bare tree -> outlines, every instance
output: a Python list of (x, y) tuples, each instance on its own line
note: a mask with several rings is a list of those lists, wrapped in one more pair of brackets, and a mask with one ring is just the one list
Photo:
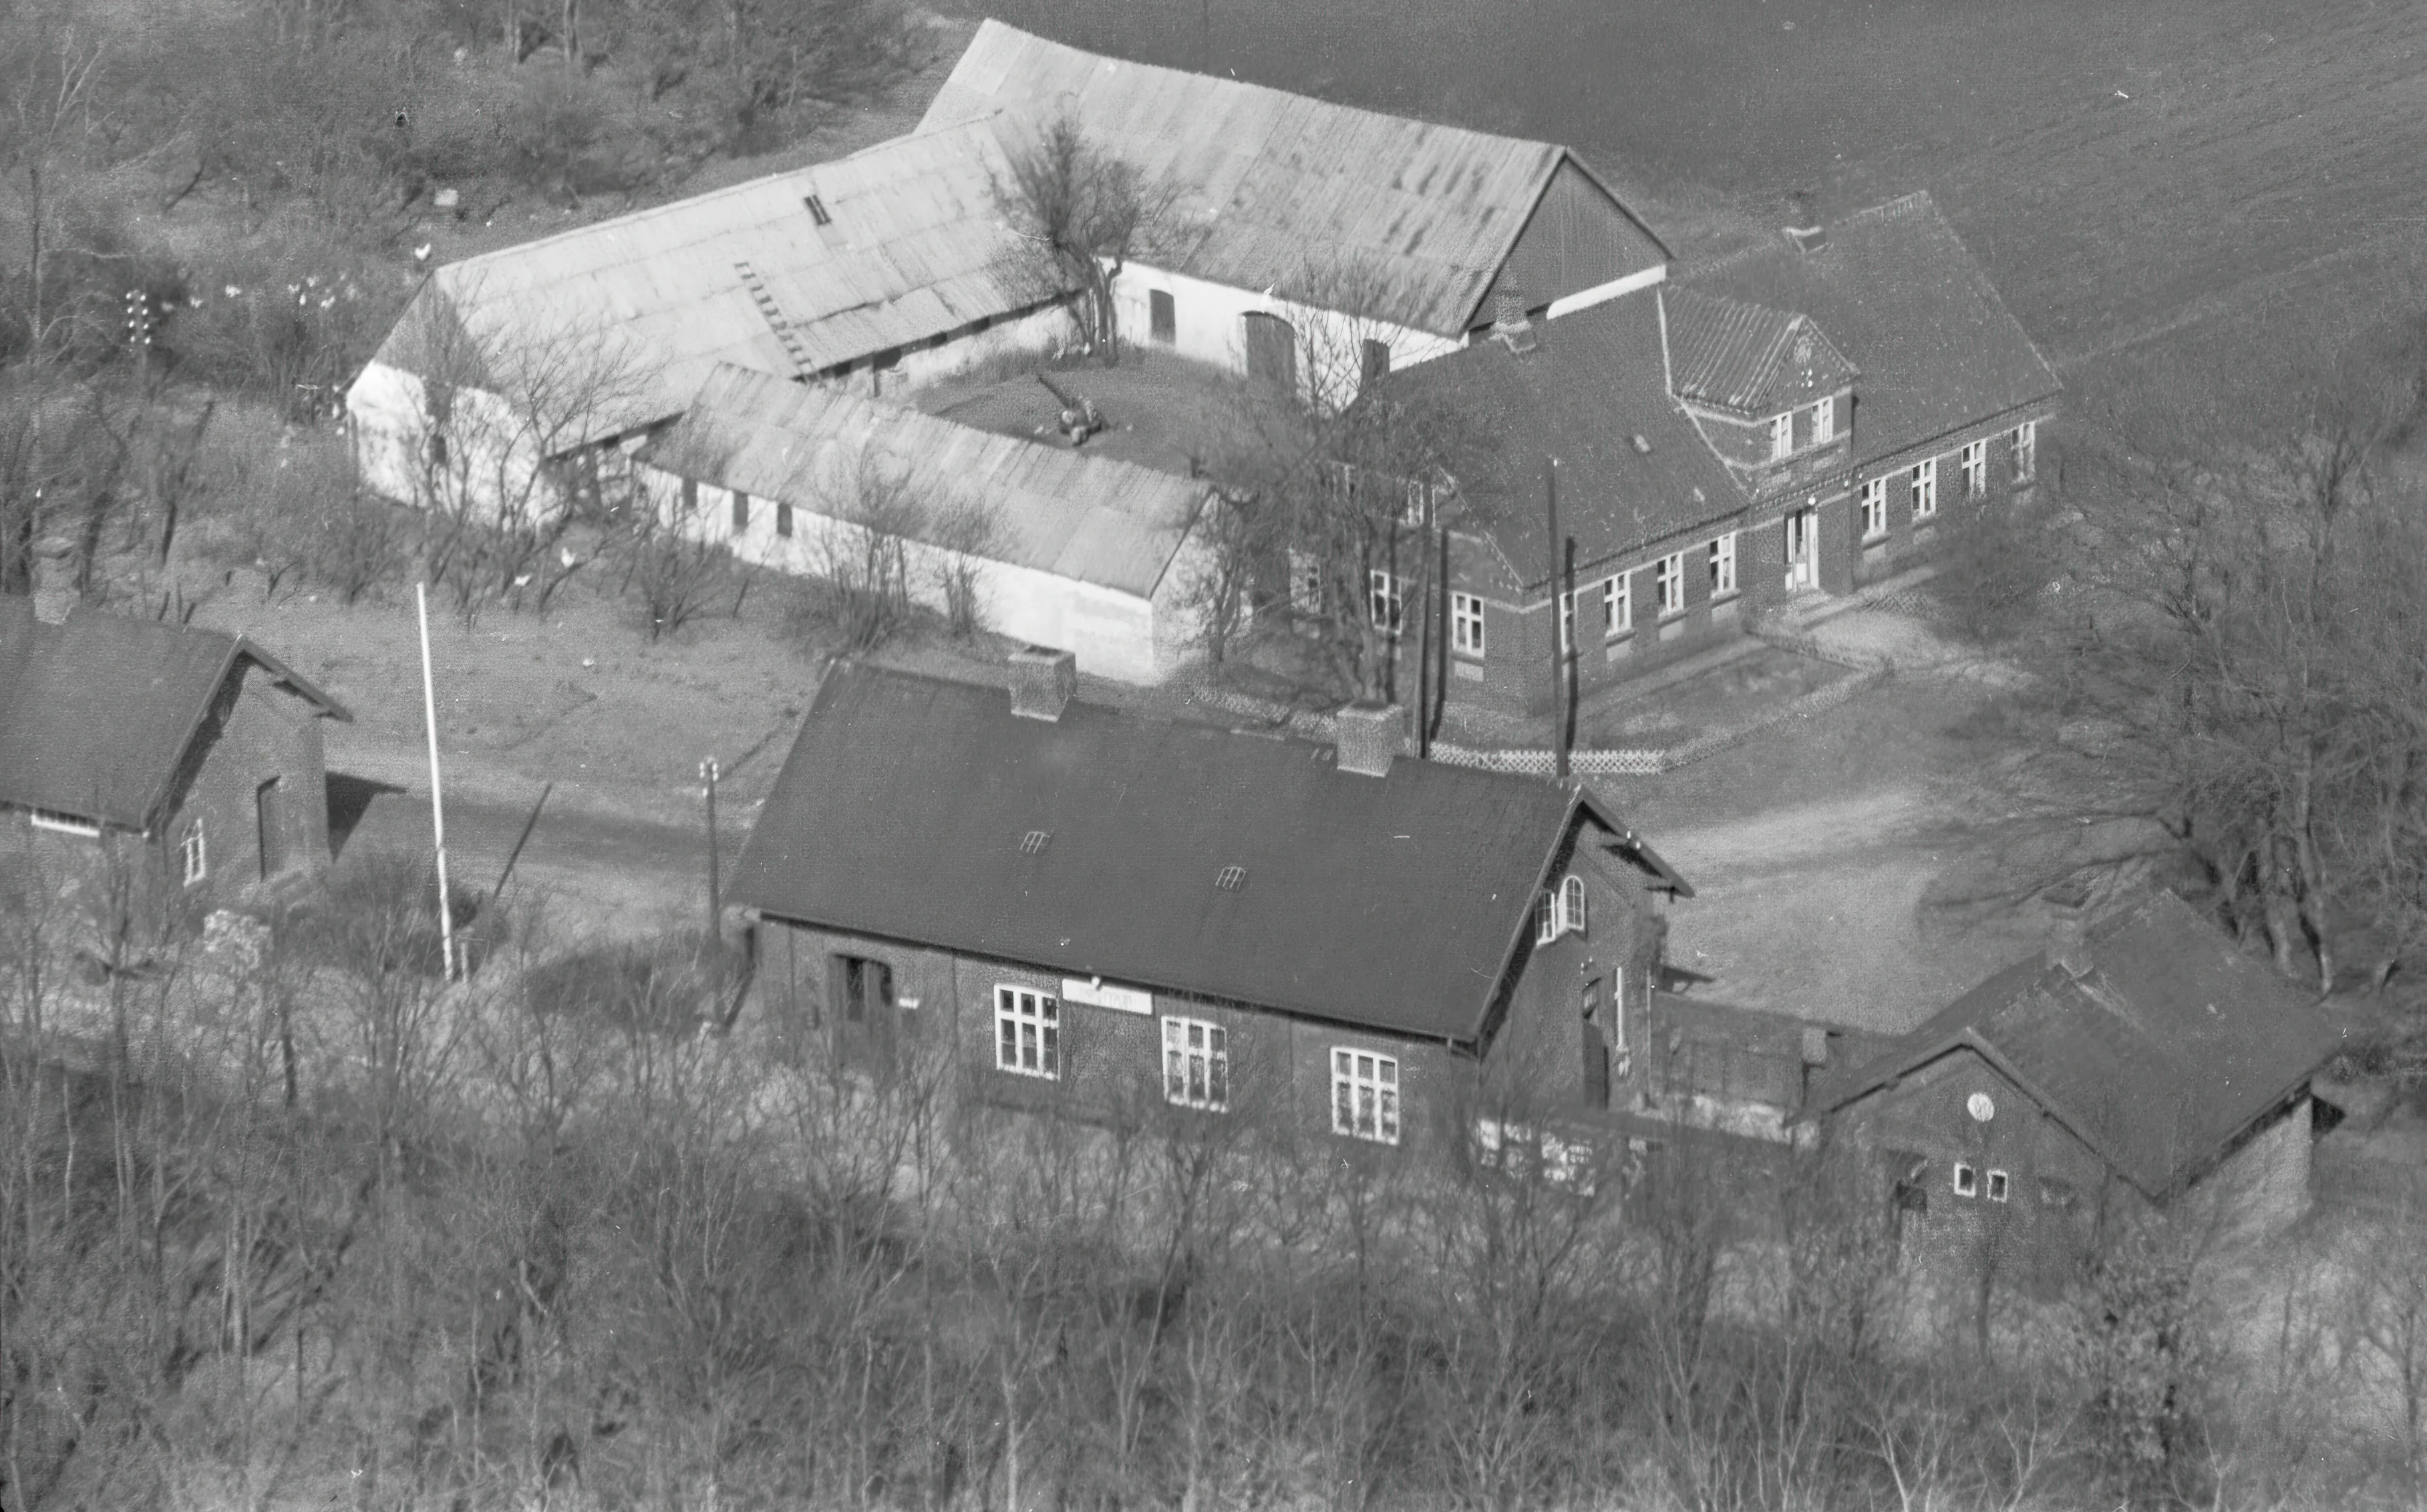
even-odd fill
[(911, 461), (871, 450), (862, 452), (817, 481), (821, 510), (810, 527), (815, 533), (810, 545), (821, 581), (810, 588), (811, 616), (840, 636), (845, 652), (870, 649), (896, 636), (909, 622), (914, 609), (910, 542), (928, 538), (937, 515), (931, 493)]
[(934, 522), (934, 544), (939, 551), (932, 569), (936, 587), (944, 603), (948, 628), (956, 639), (970, 639), (985, 627), (985, 605), (984, 601), (987, 560), (1002, 548), (1004, 532), (1000, 511), (985, 499), (970, 497), (945, 506)]
[(1040, 125), (1032, 138), (1009, 149), (1009, 182), (995, 182), (992, 193), (1016, 240), (999, 271), (1026, 303), (1076, 296), (1079, 325), (1091, 350), (1107, 366), (1118, 363), (1121, 342), (1114, 287), (1131, 257), (1149, 252), (1168, 232), (1176, 192), (1148, 180), (1137, 167), (1089, 137), (1075, 117), (1067, 110)]

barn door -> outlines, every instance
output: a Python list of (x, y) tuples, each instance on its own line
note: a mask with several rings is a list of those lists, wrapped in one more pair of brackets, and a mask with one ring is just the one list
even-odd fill
[(1245, 317), (1247, 373), (1251, 380), (1267, 382), (1295, 394), (1296, 387), (1296, 349), (1295, 329), (1285, 318), (1261, 312), (1250, 312)]
[(280, 778), (272, 777), (259, 785), (256, 791), (257, 838), (261, 878), (267, 880), (285, 870), (286, 857), (285, 815)]

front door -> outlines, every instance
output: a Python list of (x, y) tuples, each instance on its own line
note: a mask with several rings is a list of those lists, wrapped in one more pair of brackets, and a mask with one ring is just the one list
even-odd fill
[(1816, 586), (1816, 553), (1818, 512), (1816, 507), (1788, 512), (1784, 520), (1785, 574), (1784, 586), (1789, 593), (1805, 591)]
[(279, 778), (272, 777), (259, 786), (256, 792), (257, 836), (261, 878), (266, 881), (285, 870), (286, 856), (284, 807)]

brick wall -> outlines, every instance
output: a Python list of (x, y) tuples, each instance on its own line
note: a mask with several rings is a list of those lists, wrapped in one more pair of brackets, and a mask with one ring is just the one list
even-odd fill
[(204, 838), (209, 876), (199, 890), (212, 906), (225, 905), (265, 880), (263, 785), (276, 781), (267, 818), (274, 874), (309, 873), (328, 865), (328, 823), (322, 738), (318, 716), (305, 699), (279, 688), (260, 667), (245, 661), (198, 734), (192, 768), (159, 837), (164, 859), (174, 871), (187, 826), (200, 822)]

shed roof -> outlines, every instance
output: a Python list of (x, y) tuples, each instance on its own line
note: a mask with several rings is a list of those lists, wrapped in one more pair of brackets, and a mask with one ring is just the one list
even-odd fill
[(350, 721), (350, 715), (334, 700), (247, 639), (214, 631), (119, 616), (79, 608), (57, 626), (37, 620), (28, 599), (0, 597), (0, 801), (140, 831), (152, 826), (215, 699), (242, 662), (250, 660), (324, 714)]
[[(1362, 315), (1450, 336), (1467, 330), (1560, 162), (1576, 161), (1564, 148), (1339, 106), (1248, 83), (1099, 57), (987, 20), (929, 106), (922, 130), (1008, 112), (1030, 119), (1067, 106), (1092, 138), (1109, 143), (1148, 178), (1181, 189), (1165, 248), (1141, 260), (1237, 288), (1268, 289), (1328, 309), (1346, 307), (1308, 284), (1326, 277), (1325, 259), (1337, 258), (1358, 282)], [(1639, 236), (1642, 268), (1666, 263), (1668, 251), (1610, 194)]]
[(1676, 396), (1749, 415), (1769, 414), (1780, 403), (1836, 391), (1858, 374), (1807, 316), (1681, 287), (1660, 291), (1669, 328), (1671, 387)]
[(1854, 213), (1829, 226), (1824, 245), (1807, 252), (1781, 237), (1679, 271), (1671, 285), (1812, 317), (1863, 374), (1854, 440), (1859, 459), (1885, 457), (1981, 420), (2055, 396), (2061, 387), (2057, 378), (1926, 190)]
[(1490, 339), (1389, 376), (1381, 392), (1426, 405), (1447, 405), (1459, 415), (1462, 450), (1456, 475), (1464, 513), (1453, 528), (1488, 535), (1526, 584), (1546, 584), (1551, 576), (1540, 479), (1545, 456), (1559, 458), (1561, 529), (1575, 540), (1579, 564), (1598, 562), (1741, 510), (1747, 496), (1693, 421), (1666, 392), (1657, 296), (1637, 293), (1552, 320), (1535, 322), (1537, 345), (1522, 355)]
[(2144, 1195), (2160, 1199), (2207, 1169), (2252, 1123), (2296, 1093), (2340, 1045), (2340, 1032), (2301, 992), (2170, 893), (2160, 893), (2093, 924), (2085, 933), (2086, 969), (2077, 974), (2044, 952), (1997, 972), (1878, 1055), (1815, 1087), (1805, 1117), (1836, 1111), (1960, 1049), (1971, 1049), (1997, 1066)]
[[(975, 124), (898, 138), (835, 161), (767, 176), (447, 265), (433, 274), (374, 360), (421, 374), (432, 366), (432, 333), (455, 321), (497, 371), (517, 348), (545, 350), (570, 335), (612, 335), (643, 370), (642, 391), (614, 418), (633, 423), (678, 413), (719, 361), (782, 374), (821, 370), (1018, 309), (1035, 297), (1014, 287), (1002, 254), (1009, 239), (993, 195), (1008, 166), (993, 127)], [(745, 263), (762, 285), (774, 320), (741, 276)], [(822, 226), (806, 203), (814, 195), (827, 219)]]
[[(1401, 758), (1380, 778), (1339, 772), (1331, 747), (1069, 703), (1056, 722), (1013, 716), (1006, 691), (843, 662), (829, 672), (738, 865), (733, 898), (776, 918), (1405, 1034), (1472, 1043), (1480, 1036), (1564, 837), (1587, 815), (1631, 840), (1591, 796), (1534, 780)], [(1635, 845), (1630, 859), (1666, 881), (1675, 878), (1647, 847)], [(1215, 879), (1227, 867), (1244, 868), (1244, 886), (1225, 890)]]
[(1151, 595), (1193, 527), (1206, 486), (1163, 471), (978, 429), (823, 384), (802, 384), (725, 364), (713, 371), (683, 419), (642, 448), (640, 460), (675, 473), (826, 514), (849, 514), (871, 476), (928, 505), (902, 534), (943, 546), (954, 504), (983, 507), (996, 520), (997, 539), (987, 557), (1143, 596)]

